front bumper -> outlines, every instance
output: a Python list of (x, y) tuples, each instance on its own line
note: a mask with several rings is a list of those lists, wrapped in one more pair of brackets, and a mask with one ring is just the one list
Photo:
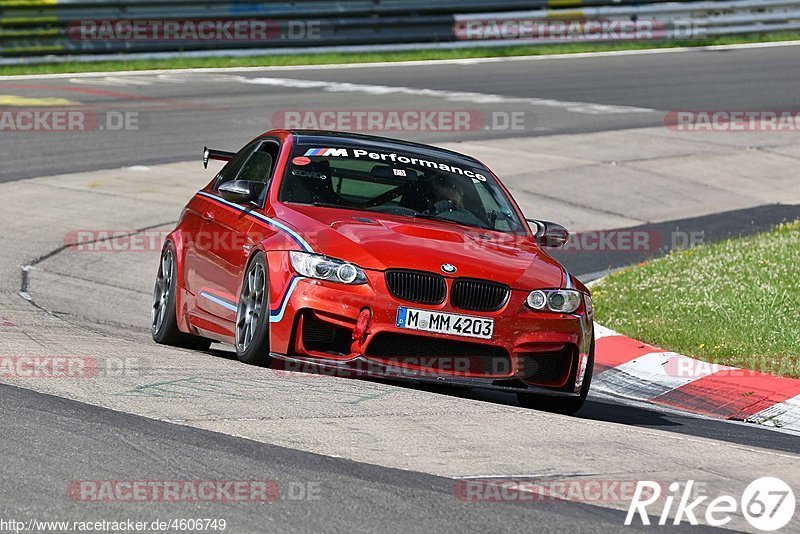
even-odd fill
[(517, 380), (510, 380), (479, 378), (472, 378), (460, 376), (435, 375), (425, 372), (418, 372), (412, 369), (388, 365), (359, 356), (344, 360), (330, 359), (315, 357), (292, 356), (278, 353), (270, 353), (272, 358), (283, 362), (283, 371), (309, 373), (348, 378), (365, 378), (397, 380), (457, 387), (477, 388), (516, 393), (521, 392), (562, 397), (579, 397), (579, 391), (558, 389), (537, 386)]
[[(592, 339), (592, 323), (581, 307), (575, 315), (532, 310), (525, 306), (526, 291), (513, 290), (505, 305), (499, 311), (475, 312), (454, 308), (447, 299), (440, 305), (420, 305), (400, 300), (391, 295), (381, 272), (367, 271), (368, 283), (354, 286), (303, 278), (283, 282), (284, 286), (293, 285), (292, 294), (279, 296), (285, 301), (281, 320), (271, 324), (272, 350), (287, 363), (287, 369), (333, 372), (341, 375), (391, 378), (503, 390), (533, 392), (552, 395), (573, 396), (580, 392)], [(396, 326), (397, 309), (404, 306), (494, 319), (494, 332), (491, 340), (407, 330)], [(354, 339), (353, 335), (360, 312), (367, 307), (373, 312), (366, 332)], [(282, 288), (275, 288), (277, 298)], [(391, 354), (395, 346), (398, 354)]]

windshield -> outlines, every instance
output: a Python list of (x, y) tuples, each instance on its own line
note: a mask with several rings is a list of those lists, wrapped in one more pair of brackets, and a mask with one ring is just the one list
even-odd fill
[(512, 207), (510, 201), (486, 168), (467, 165), (463, 161), (453, 162), (444, 153), (442, 158), (381, 151), (377, 149), (299, 145), (294, 147), (283, 181), (279, 196), (280, 201), (376, 212), (409, 217), (435, 219), (468, 226), (510, 233), (524, 233), (524, 228)]

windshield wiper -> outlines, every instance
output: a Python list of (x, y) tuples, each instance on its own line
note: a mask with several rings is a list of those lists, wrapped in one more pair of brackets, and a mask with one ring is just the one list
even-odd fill
[(316, 207), (329, 207), (343, 209), (356, 209), (349, 206), (333, 203), (315, 201), (310, 204)]
[(417, 213), (412, 215), (408, 215), (409, 217), (429, 220), (433, 220), (450, 223), (471, 228), (479, 228), (489, 230), (493, 230), (490, 226), (484, 225), (471, 224), (450, 219), (442, 218), (436, 215), (421, 213)]
[(316, 201), (310, 202), (288, 201), (286, 202), (292, 204), (311, 205), (317, 207), (326, 207), (352, 210), (365, 211), (365, 209), (341, 204), (322, 202)]

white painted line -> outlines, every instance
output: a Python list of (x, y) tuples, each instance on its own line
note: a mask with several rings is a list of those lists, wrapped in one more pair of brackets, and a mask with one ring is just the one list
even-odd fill
[(458, 480), (469, 480), (492, 479), (514, 479), (518, 478), (523, 479), (538, 479), (547, 480), (578, 477), (583, 476), (596, 476), (597, 472), (590, 471), (588, 472), (574, 472), (554, 474), (552, 472), (548, 473), (537, 474), (525, 473), (527, 474), (479, 475), (467, 475), (455, 476), (449, 477)]
[(697, 47), (680, 47), (615, 51), (498, 57), (387, 62), (379, 62), (309, 65), (201, 68), (179, 69), (159, 69), (124, 71), (67, 73), (27, 75), (8, 75), (0, 76), (0, 80), (78, 78), (102, 77), (111, 75), (116, 76), (149, 75), (185, 73), (235, 73), (304, 70), (403, 67), (412, 67), (446, 65), (477, 65), (486, 63), (588, 59), (645, 55), (654, 55), (704, 51), (720, 51), (800, 46), (800, 40), (772, 42), (701, 46)]
[(777, 47), (790, 46), (800, 46), (800, 40), (794, 40), (792, 41), (762, 42), (756, 43), (747, 43), (727, 45), (713, 45), (702, 47), (705, 50), (718, 51), (741, 49), (753, 49)]
[(390, 94), (399, 94), (429, 98), (440, 98), (452, 102), (466, 102), (480, 104), (495, 104), (516, 103), (564, 109), (571, 112), (596, 115), (603, 114), (638, 113), (649, 113), (657, 111), (652, 109), (627, 106), (565, 101), (537, 98), (512, 97), (494, 94), (470, 92), (412, 88), (408, 87), (365, 84), (270, 77), (262, 77), (252, 78), (240, 77), (241, 83), (267, 85), (277, 87), (300, 89), (319, 89), (327, 92), (340, 93), (362, 93), (379, 96), (384, 96)]

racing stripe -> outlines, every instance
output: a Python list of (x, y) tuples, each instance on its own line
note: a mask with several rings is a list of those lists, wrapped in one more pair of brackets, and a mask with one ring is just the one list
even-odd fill
[(313, 249), (307, 241), (305, 241), (301, 235), (284, 224), (274, 219), (269, 218), (262, 214), (235, 204), (215, 195), (202, 191), (198, 191), (197, 195), (205, 197), (237, 210), (240, 212), (260, 220), (266, 223), (289, 236), (293, 240), (305, 251), (313, 253)]
[[(276, 308), (270, 310), (270, 322), (280, 322), (285, 313), (289, 298), (293, 292), (298, 282), (301, 277), (296, 275), (291, 278), (286, 290), (282, 296), (280, 302)], [(200, 296), (228, 309), (232, 311), (237, 311), (237, 304), (213, 293), (208, 290), (201, 290)]]
[(216, 296), (205, 290), (200, 291), (201, 296), (232, 311), (237, 311), (237, 306), (233, 303), (221, 297)]
[(289, 298), (293, 292), (298, 282), (301, 277), (297, 276), (293, 276), (290, 281), (287, 290), (284, 294), (279, 305), (276, 309), (270, 311), (270, 322), (280, 322), (282, 319), (285, 313)]

